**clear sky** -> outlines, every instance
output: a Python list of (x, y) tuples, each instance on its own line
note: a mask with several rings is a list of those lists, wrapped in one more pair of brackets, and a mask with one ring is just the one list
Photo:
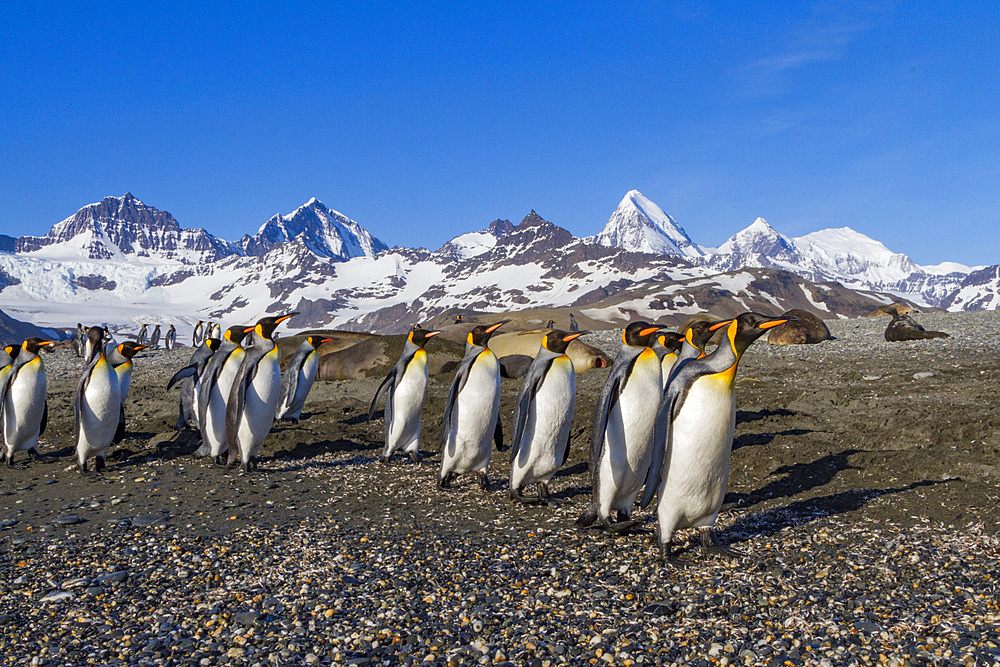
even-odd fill
[(995, 2), (728, 3), (674, 2), (478, 3), (474, 2), (326, 3), (321, 7), (284, 1), (263, 3), (4, 3), (0, 44), (0, 233), (41, 234), (85, 204), (128, 191), (175, 216), (184, 227), (203, 227), (230, 240), (255, 229), (274, 213), (287, 213), (313, 196), (356, 220), (389, 244), (435, 246), (499, 217), (518, 221), (531, 209), (581, 236), (598, 232), (627, 190), (637, 188), (679, 221), (697, 242), (715, 246), (759, 216), (792, 237), (829, 226), (850, 226), (925, 264), (949, 260), (973, 264), (1000, 263), (1000, 5)]

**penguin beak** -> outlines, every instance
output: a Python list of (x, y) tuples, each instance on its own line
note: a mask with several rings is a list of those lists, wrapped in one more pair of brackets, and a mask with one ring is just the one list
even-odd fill
[(491, 326), (486, 329), (486, 333), (491, 333), (497, 330), (501, 326), (511, 321), (512, 320), (503, 320)]
[(653, 326), (640, 330), (639, 336), (643, 337), (648, 336), (660, 330), (663, 327), (657, 326)]
[(278, 324), (294, 316), (300, 314), (297, 312), (294, 312), (281, 316), (275, 319), (275, 323)]
[(54, 341), (42, 341), (38, 343), (39, 347), (49, 346), (54, 345)]
[(321, 339), (320, 344), (333, 341), (335, 339), (329, 338), (324, 338), (326, 339)]
[(244, 329), (244, 333), (249, 333), (254, 331), (255, 327), (256, 326), (251, 326)]
[(569, 342), (589, 332), (585, 331), (573, 333), (567, 336), (563, 337), (563, 342)]
[(731, 324), (733, 320), (725, 320), (716, 323), (710, 326), (708, 330), (715, 331)]
[(146, 345), (138, 345), (134, 347), (134, 348), (135, 351), (139, 351), (145, 349), (146, 349), (150, 346)]
[(771, 320), (758, 324), (758, 328), (764, 330), (772, 328), (778, 326), (787, 322), (791, 318), (785, 318), (783, 319)]
[(438, 335), (443, 332), (439, 331), (431, 331), (425, 334), (425, 338), (430, 338)]

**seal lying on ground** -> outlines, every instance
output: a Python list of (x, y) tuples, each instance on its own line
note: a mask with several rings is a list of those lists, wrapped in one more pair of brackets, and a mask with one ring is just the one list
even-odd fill
[(892, 311), (893, 318), (885, 330), (884, 336), (886, 341), (892, 342), (938, 338), (945, 338), (950, 336), (947, 333), (935, 331), (928, 331), (922, 326), (910, 317), (906, 315), (900, 315), (897, 311)]
[(814, 314), (802, 309), (790, 309), (781, 315), (782, 318), (796, 318), (774, 327), (768, 333), (768, 344), (777, 345), (814, 344), (832, 338), (829, 330), (823, 321)]

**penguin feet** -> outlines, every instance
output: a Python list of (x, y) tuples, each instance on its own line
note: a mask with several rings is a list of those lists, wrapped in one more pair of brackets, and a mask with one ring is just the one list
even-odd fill
[(415, 465), (419, 465), (421, 461), (420, 460), (420, 454), (416, 451), (410, 451), (409, 455), (411, 462)]
[(47, 464), (55, 463), (55, 459), (51, 457), (39, 454), (37, 449), (33, 448), (27, 451), (31, 460), (38, 463)]
[(454, 490), (456, 487), (452, 484), (457, 476), (454, 472), (449, 472), (439, 479), (438, 484), (438, 488), (444, 490)]
[(482, 490), (488, 492), (492, 490), (492, 488), (487, 475), (485, 471), (478, 471), (477, 474), (477, 481), (479, 485)]
[(699, 529), (699, 534), (702, 548), (705, 553), (719, 555), (734, 559), (743, 558), (747, 556), (745, 552), (728, 546), (723, 544), (719, 541), (715, 532), (711, 527), (704, 527)]
[(512, 486), (509, 491), (510, 497), (516, 501), (526, 505), (537, 505), (545, 502), (542, 498), (538, 497), (524, 496), (520, 489)]
[(390, 462), (391, 458), (391, 455), (387, 455), (389, 456), (383, 454), (379, 456), (379, 460), (382, 465), (384, 466), (388, 466)]
[(213, 462), (215, 467), (226, 467), (228, 462), (224, 453), (220, 453), (219, 455), (215, 456)]
[(6, 467), (13, 469), (22, 470), (27, 468), (27, 465), (23, 463), (15, 464), (14, 459), (12, 453), (11, 455), (7, 456), (5, 460)]
[(628, 519), (630, 520), (620, 520), (614, 523), (610, 523), (606, 525), (606, 529), (610, 532), (617, 534), (624, 534), (630, 531), (634, 528), (642, 523), (642, 521)]
[(79, 473), (87, 477), (92, 477), (96, 474), (89, 470), (86, 460), (82, 462), (78, 462), (77, 466)]
[(105, 460), (105, 456), (96, 456), (95, 459), (95, 463), (94, 468), (96, 473), (100, 474), (104, 471), (106, 467)]

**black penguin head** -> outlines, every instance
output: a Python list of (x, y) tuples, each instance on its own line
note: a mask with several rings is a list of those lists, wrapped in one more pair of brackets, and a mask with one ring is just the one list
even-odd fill
[(423, 347), (429, 339), (440, 334), (442, 331), (434, 330), (428, 330), (421, 328), (414, 328), (409, 333), (407, 339), (412, 343), (420, 347)]
[(297, 312), (293, 312), (279, 316), (272, 316), (261, 318), (254, 327), (246, 328), (245, 333), (253, 332), (258, 336), (266, 340), (271, 340), (275, 330), (278, 325), (291, 317), (300, 314)]
[(648, 347), (653, 343), (652, 336), (663, 328), (658, 325), (653, 325), (644, 321), (637, 321), (629, 324), (623, 332), (622, 338), (624, 343), (631, 346), (640, 347)]
[(241, 343), (246, 336), (248, 332), (253, 330), (253, 327), (248, 327), (245, 325), (238, 325), (227, 328), (223, 335), (225, 339), (238, 345)]
[(778, 318), (771, 317), (751, 312), (744, 312), (732, 320), (723, 321), (714, 324), (709, 328), (714, 331), (727, 326), (727, 339), (738, 357), (742, 355), (749, 346), (769, 329), (791, 320), (798, 319), (791, 316), (785, 316)]
[[(713, 326), (718, 322), (704, 321), (697, 321), (692, 324), (685, 333), (684, 338), (694, 347), (699, 350), (703, 350), (718, 328)], [(723, 323), (728, 323), (732, 320), (727, 320)]]
[(21, 348), (30, 353), (36, 354), (44, 347), (53, 345), (53, 341), (50, 341), (34, 337), (31, 337), (22, 342)]
[(546, 328), (554, 329), (555, 327), (555, 321), (551, 319), (546, 323)]
[(655, 339), (658, 344), (669, 352), (673, 353), (677, 353), (680, 351), (684, 337), (680, 333), (660, 330), (656, 335)]
[(104, 329), (96, 325), (89, 328), (87, 334), (87, 338), (92, 350), (90, 359), (92, 359), (103, 352), (102, 348), (102, 344), (104, 340)]
[(490, 338), (497, 329), (504, 324), (511, 320), (504, 320), (488, 326), (482, 325), (478, 325), (468, 334), (467, 341), (469, 344), (481, 347), (486, 347)]
[(589, 332), (570, 332), (558, 330), (554, 330), (547, 333), (542, 340), (542, 345), (548, 350), (554, 353), (561, 354), (565, 353), (571, 341)]
[(306, 340), (314, 349), (317, 348), (325, 342), (329, 342), (333, 340), (332, 338), (325, 338), (321, 336), (315, 335), (306, 336)]
[(214, 352), (220, 348), (222, 340), (218, 338), (208, 338), (203, 342), (210, 350)]
[(7, 345), (3, 348), (12, 361), (15, 359), (20, 351), (21, 347), (16, 345)]
[(141, 345), (137, 344), (133, 341), (127, 341), (118, 345), (117, 350), (124, 358), (131, 360), (137, 352), (138, 352), (149, 347), (148, 345)]

